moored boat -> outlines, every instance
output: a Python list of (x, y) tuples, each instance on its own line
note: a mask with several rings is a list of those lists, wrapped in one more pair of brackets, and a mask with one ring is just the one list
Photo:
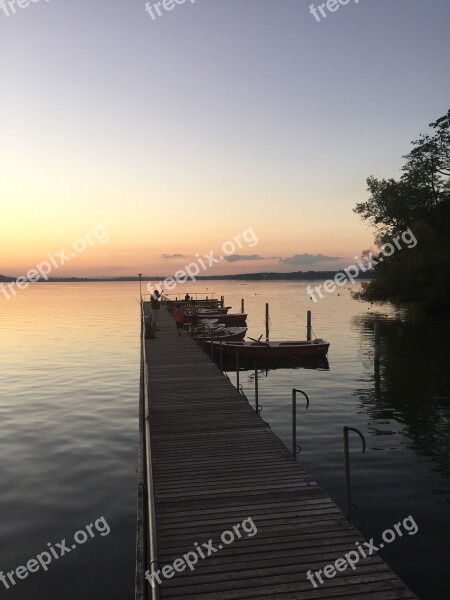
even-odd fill
[(247, 331), (247, 327), (220, 327), (214, 329), (194, 335), (195, 338), (200, 342), (211, 341), (211, 337), (213, 340), (230, 341), (236, 341), (244, 339)]
[(225, 327), (225, 324), (221, 323), (219, 323), (217, 319), (202, 319), (199, 324), (196, 328), (196, 332), (199, 333), (204, 333), (206, 329), (207, 330), (216, 329)]
[(201, 313), (198, 317), (199, 321), (206, 319), (208, 320), (211, 319), (217, 320), (218, 323), (222, 323), (228, 326), (242, 326), (246, 324), (247, 314), (243, 313), (232, 313), (222, 314), (212, 313), (207, 315), (202, 316)]
[(330, 345), (328, 342), (322, 339), (317, 339), (310, 341), (272, 341), (268, 342), (256, 341), (213, 341), (205, 339), (205, 343), (210, 351), (212, 343), (214, 354), (222, 352), (223, 356), (232, 358), (236, 356), (236, 351), (238, 352), (238, 356), (245, 360), (260, 361), (268, 360), (268, 361), (280, 358), (289, 358), (293, 359), (302, 358), (326, 356)]
[[(201, 318), (204, 316), (208, 316), (211, 314), (224, 314), (228, 313), (228, 312), (231, 307), (223, 307), (219, 308), (199, 308), (197, 313), (199, 318)], [(188, 306), (187, 311), (189, 308)]]

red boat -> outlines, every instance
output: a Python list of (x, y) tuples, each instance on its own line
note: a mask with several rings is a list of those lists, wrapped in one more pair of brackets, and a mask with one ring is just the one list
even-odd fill
[(205, 315), (199, 314), (198, 316), (199, 322), (203, 319), (210, 319), (217, 320), (218, 323), (224, 324), (228, 326), (242, 326), (246, 324), (247, 314), (241, 313), (234, 313), (222, 314), (212, 313)]
[[(288, 358), (293, 359), (313, 357), (323, 357), (327, 355), (330, 344), (324, 340), (320, 339), (309, 341), (272, 341), (268, 342), (256, 341), (213, 341), (213, 352), (219, 354), (221, 346), (223, 357), (235, 358), (237, 350), (238, 356), (244, 360), (261, 361)], [(204, 343), (210, 351), (212, 342), (205, 339)]]

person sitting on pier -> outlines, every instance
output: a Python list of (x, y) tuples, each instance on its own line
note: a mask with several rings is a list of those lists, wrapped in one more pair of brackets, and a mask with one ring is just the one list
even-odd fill
[(174, 312), (174, 316), (176, 323), (177, 333), (178, 335), (182, 335), (182, 331), (184, 327), (184, 314), (178, 303), (177, 302), (176, 307), (176, 308)]

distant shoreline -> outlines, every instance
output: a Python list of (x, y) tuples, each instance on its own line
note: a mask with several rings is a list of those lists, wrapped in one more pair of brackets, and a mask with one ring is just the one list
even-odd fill
[[(279, 273), (274, 272), (262, 273), (253, 273), (215, 276), (202, 276), (196, 277), (196, 281), (224, 281), (228, 280), (235, 281), (291, 281), (314, 280), (333, 279), (339, 273), (343, 272), (343, 270), (335, 271), (318, 271)], [(146, 276), (141, 278), (134, 276), (124, 276), (120, 277), (82, 277), (50, 278), (46, 279), (42, 278), (36, 281), (26, 280), (32, 283), (60, 283), (93, 282), (155, 282), (164, 281), (167, 276)], [(0, 275), (0, 283), (10, 283), (15, 282), (17, 278)], [(373, 276), (373, 272), (368, 272), (356, 278), (358, 279), (371, 279)]]

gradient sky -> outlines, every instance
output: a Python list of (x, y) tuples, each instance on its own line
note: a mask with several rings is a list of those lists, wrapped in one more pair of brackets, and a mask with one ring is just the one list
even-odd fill
[[(353, 0), (318, 23), (309, 12), (310, 0), (190, 0), (152, 21), (143, 0), (40, 0), (7, 16), (0, 8), (0, 199), (0, 273), (18, 276), (102, 224), (110, 236), (107, 244), (94, 244), (53, 275), (171, 274), (198, 253), (207, 253), (251, 226), (259, 238), (258, 246), (237, 251), (243, 255), (257, 255), (258, 260), (223, 261), (211, 274), (273, 270), (285, 271), (335, 268), (349, 264), (350, 259), (372, 244), (373, 234), (351, 209), (366, 196), (366, 177), (396, 177), (413, 140), (450, 107), (450, 0)], [(302, 254), (331, 256), (329, 260), (303, 261)], [(301, 257), (284, 263), (277, 259), (297, 256)], [(162, 258), (162, 254), (182, 254), (177, 258)]]

